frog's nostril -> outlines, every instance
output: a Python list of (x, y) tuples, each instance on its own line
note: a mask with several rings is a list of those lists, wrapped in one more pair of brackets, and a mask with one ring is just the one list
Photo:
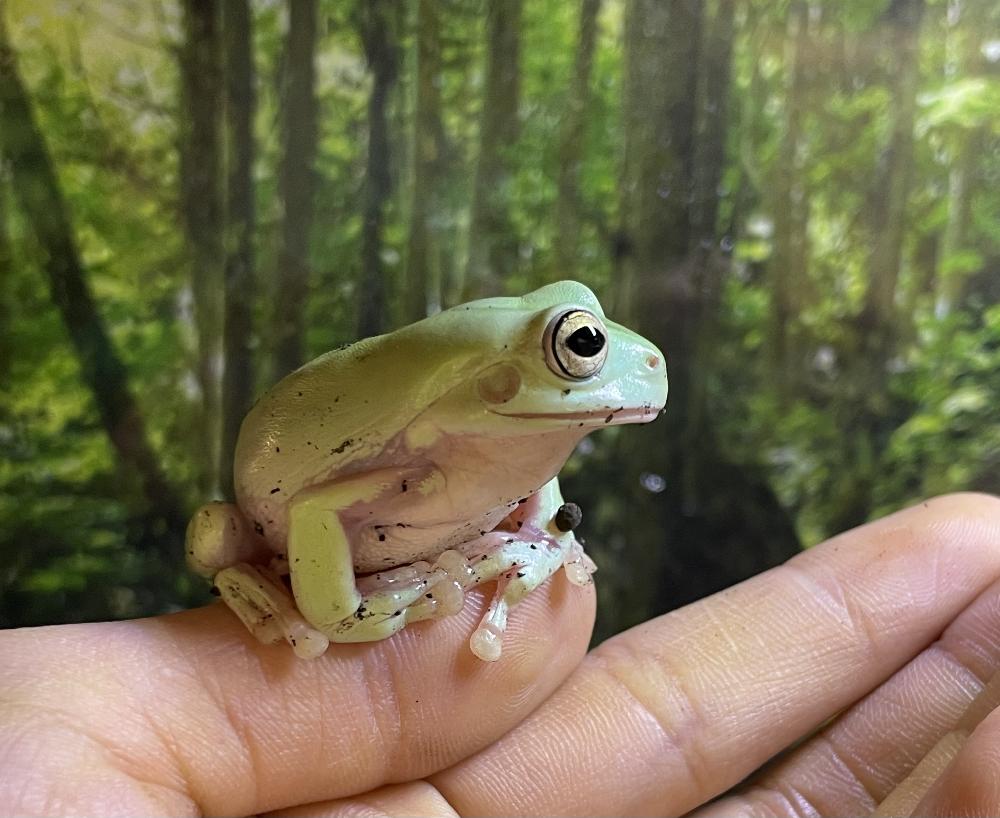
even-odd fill
[(660, 359), (657, 355), (649, 354), (646, 359), (646, 363), (649, 369), (654, 370), (658, 367), (660, 363)]

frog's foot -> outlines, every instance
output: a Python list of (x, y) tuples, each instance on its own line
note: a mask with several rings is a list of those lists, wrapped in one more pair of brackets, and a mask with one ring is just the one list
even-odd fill
[(222, 598), (257, 639), (264, 644), (273, 644), (283, 640), (289, 643), (300, 658), (314, 658), (324, 653), (329, 643), (328, 638), (304, 620), (284, 584), (276, 574), (267, 568), (258, 568), (244, 562), (221, 570), (216, 576), (214, 582)]
[[(494, 662), (499, 659), (503, 646), (503, 635), (507, 627), (507, 615), (511, 606), (520, 601), (559, 569), (560, 561), (545, 557), (540, 561), (527, 562), (519, 561), (497, 577), (497, 589), (486, 613), (469, 642), (472, 652), (485, 662)], [(590, 576), (598, 569), (593, 560), (584, 553), (582, 546), (570, 532), (559, 537), (558, 541), (546, 543), (548, 548), (558, 548), (558, 555), (568, 580), (575, 585), (589, 585), (594, 581)], [(529, 543), (528, 549), (537, 554), (540, 546)], [(512, 554), (513, 558), (523, 557), (523, 549), (521, 554)], [(487, 561), (480, 557), (479, 566)], [(504, 556), (500, 557), (500, 564), (504, 563)]]
[(428, 562), (421, 561), (357, 579), (357, 589), (361, 596), (361, 603), (352, 615), (336, 625), (328, 634), (333, 642), (359, 642), (380, 640), (392, 635), (410, 623), (424, 619), (452, 614), (460, 610), (464, 602), (463, 590), (442, 569), (431, 566)]
[[(434, 568), (447, 573), (450, 582), (437, 587), (455, 586), (462, 591), (472, 586), (496, 580), (497, 588), (486, 613), (470, 640), (470, 646), (474, 654), (485, 661), (495, 661), (500, 658), (503, 634), (506, 628), (509, 609), (546, 580), (562, 566), (566, 565), (568, 578), (575, 584), (585, 584), (590, 581), (587, 567), (593, 565), (585, 555), (571, 532), (553, 534), (526, 523), (518, 532), (495, 531), (476, 541), (476, 550), (467, 555), (451, 550), (444, 552), (434, 564)], [(441, 615), (432, 609), (433, 600), (421, 600), (409, 610), (410, 621)]]
[(519, 537), (505, 537), (499, 548), (473, 559), (471, 568), (477, 584), (496, 578), (497, 587), (487, 612), (470, 639), (470, 647), (473, 653), (484, 661), (496, 661), (501, 657), (503, 635), (506, 628), (509, 609), (542, 584), (563, 565), (572, 547), (580, 548), (570, 532), (557, 538), (543, 531), (525, 525), (518, 533)]

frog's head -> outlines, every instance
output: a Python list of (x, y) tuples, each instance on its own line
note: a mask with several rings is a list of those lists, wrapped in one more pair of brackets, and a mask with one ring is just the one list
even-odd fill
[(649, 340), (607, 319), (595, 295), (581, 283), (566, 281), (549, 285), (520, 298), (489, 298), (463, 305), (434, 317), (443, 331), (445, 323), (457, 323), (448, 333), (459, 357), (464, 358), (462, 381), (438, 405), (438, 412), (449, 414), (448, 426), (500, 438), (567, 429), (582, 434), (605, 425), (644, 422), (655, 419), (664, 406), (668, 392), (664, 356)]

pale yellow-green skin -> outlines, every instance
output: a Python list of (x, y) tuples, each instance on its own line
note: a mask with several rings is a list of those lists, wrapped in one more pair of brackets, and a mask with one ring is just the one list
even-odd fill
[[(243, 421), (234, 464), (237, 505), (210, 504), (197, 511), (188, 530), (188, 564), (214, 580), (224, 599), (262, 642), (288, 641), (300, 656), (318, 656), (330, 641), (368, 641), (385, 638), (410, 623), (460, 610), (466, 587), (497, 579), (492, 607), (471, 641), (481, 659), (497, 659), (508, 608), (565, 564), (570, 580), (587, 583), (593, 567), (570, 532), (560, 532), (552, 520), (562, 502), (555, 476), (582, 436), (607, 424), (652, 421), (665, 404), (667, 387), (663, 355), (645, 339), (606, 319), (592, 291), (574, 282), (559, 282), (522, 297), (484, 299), (447, 310), (403, 329), (330, 352), (289, 375), (262, 397)], [(543, 341), (549, 321), (573, 307), (588, 310), (605, 323), (609, 353), (601, 371), (586, 380), (573, 380), (549, 367)], [(281, 578), (290, 576), (291, 595)]]

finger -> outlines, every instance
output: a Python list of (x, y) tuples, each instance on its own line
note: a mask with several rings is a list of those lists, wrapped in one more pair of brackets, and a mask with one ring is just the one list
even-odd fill
[(1000, 705), (1000, 673), (998, 673), (975, 699), (954, 729), (945, 734), (920, 762), (908, 777), (880, 804), (872, 817), (907, 816), (912, 814), (940, 777), (943, 772), (964, 747), (971, 732), (992, 712)]
[(995, 710), (981, 722), (958, 752), (951, 764), (947, 767), (913, 811), (912, 815), (929, 816), (981, 816), (985, 817), (1000, 815), (1000, 713)]
[(907, 778), (881, 802), (875, 812), (871, 813), (871, 818), (894, 818), (911, 815), (919, 803), (958, 753), (968, 737), (959, 731), (952, 731), (943, 736), (939, 741), (917, 765)]
[[(500, 662), (484, 663), (469, 653), (468, 640), (486, 607), (482, 592), (470, 592), (463, 613), (431, 623), (420, 623), (381, 643), (334, 646), (318, 660), (300, 661), (284, 646), (261, 647), (230, 612), (219, 605), (157, 619), (16, 631), (0, 635), (1, 722), (14, 725), (0, 737), (0, 757), (13, 761), (0, 778), (0, 805), (9, 794), (40, 793), (88, 814), (201, 811), (237, 815), (344, 796), (423, 776), (458, 761), (503, 734), (545, 699), (584, 656), (594, 619), (593, 589), (572, 587), (561, 574), (526, 598), (512, 613)], [(89, 768), (84, 777), (66, 775), (75, 766)]]
[(695, 813), (696, 818), (779, 815), (791, 812), (824, 815), (867, 815), (880, 804), (879, 814), (906, 815), (957, 749), (957, 729), (985, 702), (995, 702), (1000, 680), (984, 684), (1000, 670), (1000, 583), (994, 583), (954, 620), (937, 641), (869, 695), (843, 713), (828, 727), (764, 771), (753, 783)]
[(972, 494), (937, 499), (848, 533), (793, 558), (788, 564), (719, 594), (626, 632), (598, 647), (543, 708), (489, 749), (430, 779), (461, 814), (495, 815), (531, 811), (546, 814), (682, 814), (735, 785), (768, 759), (868, 692), (933, 640), (955, 616), (1000, 575), (1000, 501)]
[(270, 814), (268, 818), (383, 818), (454, 818), (458, 815), (436, 789), (423, 780), (405, 784), (385, 786), (371, 792), (348, 798), (304, 805)]

